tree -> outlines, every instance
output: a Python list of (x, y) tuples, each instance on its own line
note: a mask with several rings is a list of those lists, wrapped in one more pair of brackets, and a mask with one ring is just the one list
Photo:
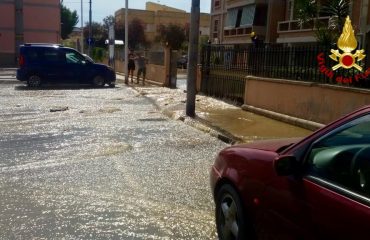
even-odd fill
[(145, 36), (143, 24), (141, 20), (137, 18), (134, 18), (129, 24), (129, 28), (128, 37), (129, 35), (128, 44), (129, 48), (134, 49), (141, 45), (145, 47), (147, 44), (146, 38)]
[(180, 25), (170, 24), (166, 26), (161, 24), (158, 28), (158, 32), (157, 39), (158, 41), (162, 42), (162, 44), (170, 46), (172, 49), (176, 50), (180, 49), (183, 43), (185, 42), (186, 38), (185, 31), (184, 27), (178, 26)]
[(329, 28), (336, 29), (340, 34), (342, 30), (345, 22), (345, 18), (349, 15), (349, 5), (350, 7), (348, 0), (332, 0), (323, 5), (321, 12), (326, 15), (331, 16), (332, 16), (333, 19), (332, 24)]
[[(319, 8), (317, 2), (314, 0), (296, 0), (295, 2), (294, 9), (296, 17), (299, 22), (300, 26), (301, 25), (305, 24), (314, 19), (318, 16), (318, 10)], [(314, 27), (313, 24), (312, 27)]]
[(117, 39), (124, 40), (125, 38), (125, 33), (124, 24), (121, 22), (116, 22), (115, 25), (115, 38)]
[[(96, 47), (106, 48), (105, 41), (107, 38), (108, 40), (108, 30), (103, 27), (103, 25), (97, 22), (92, 22), (91, 25), (92, 34), (92, 38), (95, 40), (94, 45)], [(84, 28), (84, 39), (87, 39), (89, 36), (89, 25), (87, 22), (86, 25), (87, 27)]]
[(73, 31), (73, 29), (79, 21), (78, 16), (76, 11), (73, 11), (73, 12), (62, 4), (61, 5), (61, 37), (63, 40), (68, 38), (69, 34)]
[[(144, 30), (144, 26), (141, 20), (137, 18), (134, 18), (128, 25), (129, 29), (128, 36), (129, 37), (128, 42), (128, 47), (131, 49), (136, 49), (142, 46), (143, 47), (148, 47), (150, 43), (146, 40), (146, 38)], [(120, 22), (116, 22), (115, 25), (115, 38), (117, 39), (124, 40), (125, 38), (125, 27), (124, 23)]]
[[(322, 5), (320, 5), (314, 0), (296, 0), (295, 5), (295, 11), (297, 15), (300, 25), (304, 25), (311, 24), (312, 28), (315, 28), (315, 33), (317, 41), (321, 44), (325, 46), (329, 46), (334, 43), (341, 33), (346, 17), (349, 13), (349, 0), (331, 0), (326, 2)], [(321, 15), (330, 16), (329, 25), (325, 25), (320, 22), (314, 19)], [(317, 22), (314, 24), (312, 23)]]
[(112, 15), (108, 16), (103, 19), (103, 27), (109, 31), (109, 27), (112, 25), (115, 25), (115, 17)]

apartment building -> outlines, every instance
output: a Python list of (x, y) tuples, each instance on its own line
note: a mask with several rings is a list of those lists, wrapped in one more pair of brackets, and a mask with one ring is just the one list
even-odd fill
[[(128, 20), (129, 22), (136, 18), (140, 19), (144, 26), (144, 32), (148, 41), (154, 41), (157, 34), (157, 30), (159, 25), (177, 24), (183, 26), (190, 23), (190, 13), (187, 13), (186, 11), (151, 2), (146, 2), (146, 10), (130, 9), (128, 11)], [(209, 36), (210, 32), (210, 14), (206, 13), (200, 13), (200, 36)], [(124, 24), (125, 16), (125, 9), (121, 9), (115, 12), (116, 23), (117, 22)]]
[[(276, 40), (276, 35), (272, 30), (279, 18), (283, 20), (283, 14), (284, 0), (276, 0), (272, 1), (264, 0), (212, 0), (211, 13), (211, 41), (214, 43), (230, 43), (234, 44), (243, 43), (250, 43), (251, 39), (250, 36), (251, 32), (255, 32), (259, 38), (266, 42), (270, 42)], [(273, 14), (271, 14), (271, 10), (274, 6), (275, 10)]]
[[(314, 42), (316, 41), (315, 30), (318, 25), (325, 27), (329, 27), (333, 19), (331, 16), (320, 14), (314, 19), (310, 21), (303, 25), (299, 24), (294, 9), (295, 0), (285, 0), (285, 9), (284, 20), (278, 21), (277, 34), (279, 35), (275, 42), (282, 43), (291, 43)], [(350, 10), (349, 13), (354, 29), (358, 39), (358, 42), (363, 43), (365, 40), (368, 27), (370, 23), (368, 17), (369, 7), (368, 0), (359, 0), (355, 1), (349, 1)], [(322, 0), (317, 2), (322, 5), (326, 4), (329, 0)]]
[(0, 67), (16, 66), (16, 58), (18, 51), (18, 46), (23, 43), (30, 42), (56, 43), (60, 42), (60, 0), (0, 0)]
[[(315, 42), (316, 40), (314, 29), (319, 22), (323, 26), (328, 26), (331, 20), (331, 16), (318, 15), (317, 18), (306, 24), (302, 25), (297, 21), (294, 5), (296, 0), (212, 0), (211, 13), (211, 32), (210, 36), (213, 43), (224, 43), (239, 44), (251, 42), (250, 33), (255, 32), (260, 39), (267, 43), (287, 43), (291, 44), (300, 43)], [(367, 36), (370, 29), (369, 0), (352, 0), (350, 3), (350, 16), (359, 41), (364, 44), (368, 38)], [(330, 0), (318, 0), (319, 4), (323, 4)]]

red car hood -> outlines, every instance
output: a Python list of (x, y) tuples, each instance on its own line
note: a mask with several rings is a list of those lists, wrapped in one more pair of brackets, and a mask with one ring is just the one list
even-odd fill
[(303, 138), (287, 138), (285, 139), (280, 139), (266, 140), (262, 140), (250, 143), (237, 145), (239, 146), (237, 147), (243, 147), (268, 151), (278, 152), (282, 148), (295, 143), (302, 139)]

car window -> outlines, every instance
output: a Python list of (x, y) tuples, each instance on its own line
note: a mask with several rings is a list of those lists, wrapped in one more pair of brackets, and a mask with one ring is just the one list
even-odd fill
[(309, 168), (309, 174), (351, 191), (365, 196), (370, 198), (370, 115), (366, 115), (348, 123), (340, 127), (314, 143), (308, 156)]
[(63, 57), (57, 49), (51, 49), (48, 48), (43, 51), (43, 57), (45, 61), (50, 62), (59, 62), (64, 60)]
[(26, 50), (25, 53), (28, 61), (33, 61), (38, 60), (39, 57), (37, 49), (31, 48), (30, 48)]
[(66, 51), (66, 59), (67, 63), (75, 63), (79, 64), (84, 62), (85, 61), (87, 60), (80, 54), (76, 52), (72, 51)]

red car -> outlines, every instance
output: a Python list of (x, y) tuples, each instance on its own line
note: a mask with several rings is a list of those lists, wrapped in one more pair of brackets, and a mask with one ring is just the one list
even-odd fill
[(370, 239), (370, 105), (352, 113), (334, 122), (303, 139), (292, 139), (263, 141), (229, 147), (219, 152), (211, 171), (211, 185), (216, 206), (216, 222), (219, 239)]

